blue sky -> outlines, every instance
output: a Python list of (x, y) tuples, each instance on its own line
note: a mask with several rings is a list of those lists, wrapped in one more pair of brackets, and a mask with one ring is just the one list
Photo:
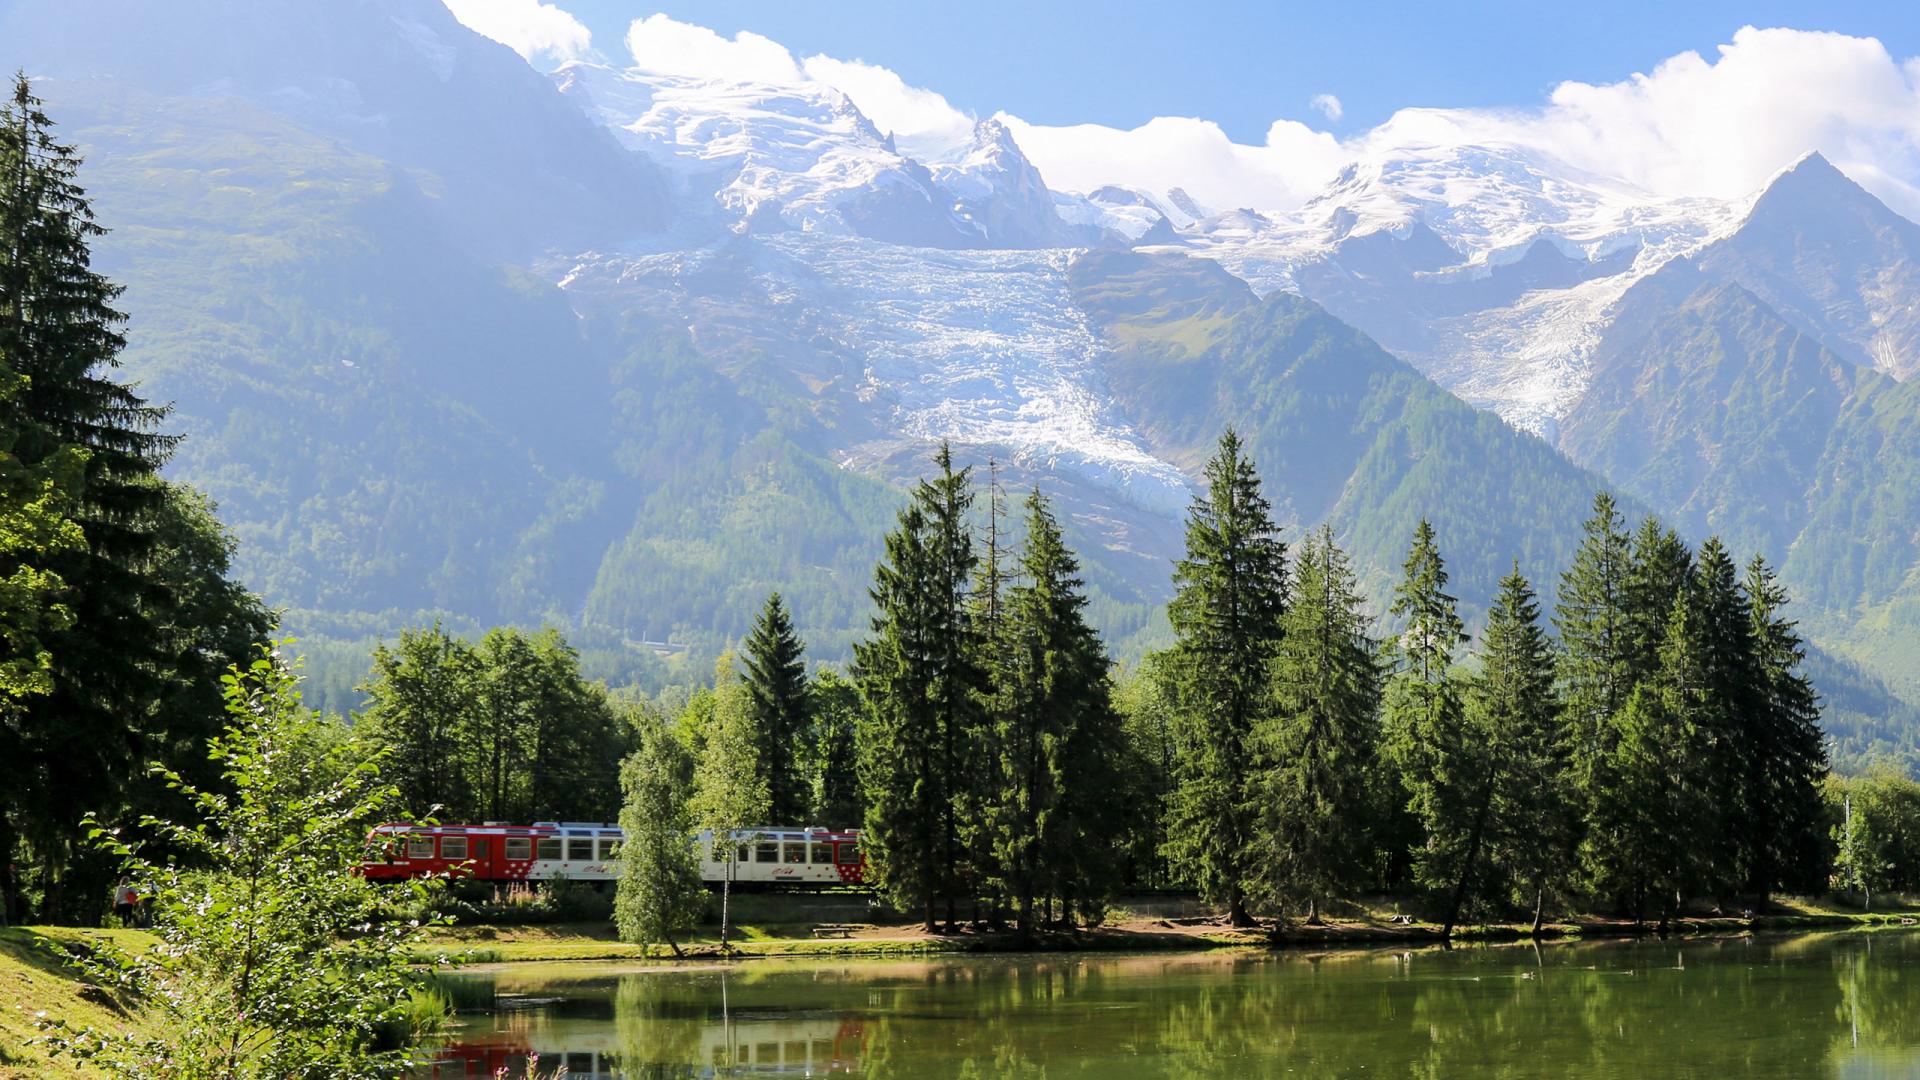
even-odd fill
[[(1091, 122), (1129, 128), (1160, 114), (1214, 119), (1237, 141), (1258, 141), (1275, 118), (1308, 119), (1341, 134), (1371, 128), (1402, 106), (1488, 107), (1536, 105), (1561, 81), (1610, 82), (1650, 69), (1665, 57), (1693, 49), (1709, 57), (1743, 25), (1784, 26), (1878, 37), (1896, 58), (1920, 54), (1920, 3), (1871, 2), (1785, 3), (1698, 0), (1640, 5), (1497, 2), (1472, 4), (1270, 3), (1194, 0), (1184, 3), (1068, 3), (1027, 0), (978, 0), (959, 6), (861, 0), (670, 0), (555, 0), (589, 27), (602, 51), (615, 50), (631, 20), (659, 11), (731, 35), (743, 29), (765, 35), (803, 55), (821, 53), (886, 65), (913, 85), (935, 87), (956, 106), (979, 116), (1005, 110), (1040, 125)], [(1331, 124), (1308, 107), (1310, 97), (1333, 93), (1345, 106), (1342, 120)]]

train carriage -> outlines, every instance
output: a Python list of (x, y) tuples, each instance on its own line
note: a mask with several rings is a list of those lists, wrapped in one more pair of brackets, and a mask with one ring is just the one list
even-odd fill
[[(598, 884), (616, 880), (618, 847), (625, 834), (618, 826), (603, 823), (543, 822), (524, 827), (495, 822), (478, 825), (394, 823), (378, 825), (369, 836), (368, 859), (360, 869), (369, 880), (401, 880), (432, 875), (501, 883), (571, 880)], [(734, 886), (817, 888), (863, 882), (866, 865), (858, 832), (798, 827), (756, 827), (732, 832), (730, 845), (705, 830), (694, 836), (702, 880), (716, 886), (726, 880), (730, 869)], [(729, 868), (727, 857), (729, 845), (735, 860)]]

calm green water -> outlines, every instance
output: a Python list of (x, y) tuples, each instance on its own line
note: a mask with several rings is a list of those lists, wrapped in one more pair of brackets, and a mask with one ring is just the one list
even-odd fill
[(564, 1061), (573, 1077), (793, 1076), (1097, 1078), (1327, 1076), (1452, 1077), (1820, 1077), (1920, 1079), (1920, 932), (1884, 931), (1759, 940), (1503, 947), (1394, 952), (1015, 957), (898, 961), (760, 962), (723, 969), (657, 971), (555, 964), (472, 977), (471, 990), (495, 1007), (459, 1017), (439, 1077), (518, 1075), (530, 1050), (548, 1067)]

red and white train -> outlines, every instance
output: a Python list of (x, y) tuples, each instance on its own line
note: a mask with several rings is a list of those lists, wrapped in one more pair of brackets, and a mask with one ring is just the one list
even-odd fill
[[(368, 859), (359, 870), (370, 880), (395, 880), (431, 876), (447, 876), (502, 883), (566, 880), (602, 883), (618, 880), (617, 852), (625, 833), (617, 826), (602, 823), (542, 822), (527, 826), (492, 823), (473, 825), (390, 823), (376, 826), (369, 837)], [(866, 865), (858, 832), (792, 827), (764, 827), (733, 831), (734, 859), (730, 870), (734, 885), (822, 887), (863, 883)], [(712, 832), (704, 830), (694, 836), (703, 880), (717, 886), (727, 879), (729, 869), (724, 844), (716, 844)]]

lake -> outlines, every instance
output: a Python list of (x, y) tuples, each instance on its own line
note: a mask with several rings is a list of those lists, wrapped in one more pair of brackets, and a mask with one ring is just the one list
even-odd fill
[(932, 959), (767, 961), (666, 970), (583, 964), (527, 965), (459, 975), (461, 999), (493, 1004), (456, 1017), (436, 1077), (521, 1075), (528, 1053), (539, 1053), (543, 1072), (565, 1063), (571, 1077), (797, 1076), (1098, 1078), (1324, 1076), (1920, 1078), (1920, 932), (1888, 930), (1767, 938), (1469, 947), (1452, 950), (957, 957)]

